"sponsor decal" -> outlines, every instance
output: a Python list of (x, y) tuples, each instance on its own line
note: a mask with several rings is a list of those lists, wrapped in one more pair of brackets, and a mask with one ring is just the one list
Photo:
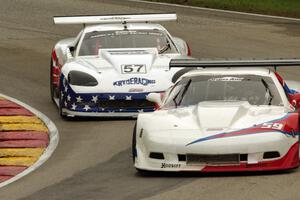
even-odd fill
[(162, 163), (161, 166), (161, 168), (180, 168), (181, 166), (181, 164), (176, 164), (166, 163)]
[(282, 123), (275, 123), (269, 122), (271, 123), (262, 123), (264, 124), (260, 127), (266, 129), (271, 129), (282, 130), (284, 126)]
[(129, 17), (123, 17), (117, 16), (114, 16), (110, 17), (99, 17), (99, 20), (121, 20), (132, 19)]
[(129, 92), (139, 92), (139, 93), (144, 91), (144, 89), (142, 88), (133, 88), (129, 89)]
[(121, 65), (121, 70), (123, 74), (127, 74), (129, 73), (133, 74), (144, 73), (145, 75), (146, 71), (146, 65), (142, 64), (128, 64), (124, 65)]
[(142, 78), (134, 77), (126, 80), (122, 80), (116, 81), (113, 83), (113, 86), (117, 86), (132, 85), (141, 85), (146, 86), (151, 84), (155, 84), (156, 82), (155, 80), (151, 80), (146, 78)]
[(244, 78), (240, 77), (222, 77), (220, 78), (212, 78), (208, 80), (210, 81), (243, 81)]
[(298, 119), (298, 113), (290, 113), (286, 115), (284, 117), (260, 124), (254, 125), (251, 127), (230, 132), (225, 132), (205, 137), (201, 138), (198, 139), (191, 142), (186, 145), (187, 146), (197, 143), (215, 139), (230, 137), (244, 136), (245, 135), (258, 134), (271, 133), (269, 132), (283, 134), (287, 136), (291, 136), (294, 137), (299, 134), (297, 129), (296, 131), (291, 124), (299, 121), (294, 119)]

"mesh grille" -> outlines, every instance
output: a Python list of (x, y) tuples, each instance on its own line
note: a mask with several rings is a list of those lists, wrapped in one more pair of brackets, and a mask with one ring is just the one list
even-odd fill
[(109, 108), (144, 108), (151, 108), (155, 106), (155, 104), (146, 100), (108, 100), (106, 101), (100, 101), (100, 107)]
[(187, 154), (187, 165), (198, 165), (209, 164), (214, 165), (227, 164), (231, 165), (232, 164), (239, 164), (240, 162), (240, 155), (238, 154), (232, 154), (214, 155), (195, 154)]

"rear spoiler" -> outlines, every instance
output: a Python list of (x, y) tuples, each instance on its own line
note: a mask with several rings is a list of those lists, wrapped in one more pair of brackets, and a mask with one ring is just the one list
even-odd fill
[(186, 59), (172, 59), (170, 62), (169, 67), (172, 68), (180, 67), (195, 68), (199, 67), (204, 68), (226, 67), (274, 67), (276, 71), (277, 66), (278, 67), (297, 66), (299, 66), (300, 68), (300, 59), (275, 59), (273, 60), (269, 59), (263, 60), (254, 60), (256, 59), (250, 60), (206, 60)]
[(70, 16), (53, 16), (54, 24), (101, 24), (114, 23), (118, 23), (125, 24), (129, 22), (144, 22), (165, 21), (176, 21), (177, 17), (176, 13), (157, 13), (155, 14), (133, 14), (105, 15), (88, 15), (82, 16), (84, 15)]

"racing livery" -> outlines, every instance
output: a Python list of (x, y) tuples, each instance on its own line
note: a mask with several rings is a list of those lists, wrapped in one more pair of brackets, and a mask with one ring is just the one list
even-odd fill
[(179, 38), (172, 37), (164, 27), (158, 24), (153, 24), (148, 22), (163, 21), (170, 21), (178, 19), (176, 14), (140, 14), (138, 15), (83, 16), (63, 17), (54, 17), (55, 24), (99, 24), (84, 27), (77, 37), (61, 40), (55, 46), (52, 53), (50, 78), (51, 96), (53, 100), (59, 107), (60, 114), (63, 116), (135, 116), (140, 112), (149, 112), (154, 110), (154, 104), (146, 100), (146, 96), (151, 92), (158, 92), (163, 91), (170, 87), (185, 70), (181, 68), (173, 69), (169, 69), (169, 63), (171, 59), (180, 56), (190, 56), (190, 51), (186, 42)]
[(155, 112), (139, 114), (133, 136), (132, 150), (134, 161), (134, 165), (138, 170), (157, 171), (194, 171), (209, 172), (242, 171), (283, 170), (296, 168), (299, 164), (299, 119), (300, 95), (295, 89), (299, 88), (300, 83), (293, 82), (294, 88), (289, 88), (278, 73), (263, 67), (300, 66), (300, 60), (265, 60), (243, 61), (219, 61), (175, 60), (171, 62), (170, 67), (199, 67), (183, 75), (164, 95), (156, 93), (149, 94), (147, 98), (151, 101), (156, 102), (159, 107)]

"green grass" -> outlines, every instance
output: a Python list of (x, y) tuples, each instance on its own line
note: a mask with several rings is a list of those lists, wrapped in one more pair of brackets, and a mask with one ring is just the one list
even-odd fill
[(187, 5), (197, 6), (204, 7), (221, 9), (238, 11), (256, 13), (274, 15), (290, 17), (295, 17), (300, 18), (300, 0), (148, 0), (148, 1), (173, 3)]

